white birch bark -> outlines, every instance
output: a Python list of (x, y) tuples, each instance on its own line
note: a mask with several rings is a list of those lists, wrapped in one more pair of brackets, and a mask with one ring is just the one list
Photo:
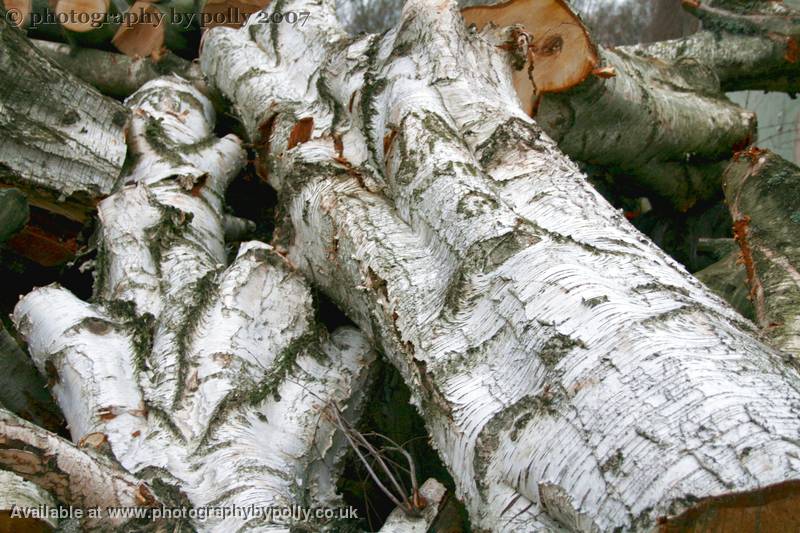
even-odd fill
[[(688, 520), (727, 520), (733, 514), (723, 501), (747, 503), (766, 521), (780, 505), (797, 497), (800, 464), (799, 376), (782, 355), (755, 338), (755, 329), (643, 236), (590, 187), (583, 176), (521, 108), (513, 89), (510, 61), (497, 46), (508, 39), (507, 30), (466, 31), (452, 1), (411, 0), (398, 26), (384, 35), (349, 40), (336, 24), (330, 1), (298, 0), (280, 3), (281, 8), (312, 13), (305, 25), (264, 27), (254, 23), (241, 30), (214, 29), (205, 38), (200, 65), (212, 84), (231, 100), (260, 153), (262, 171), (280, 192), (286, 215), (281, 239), (294, 263), (339, 304), (379, 345), (402, 373), (478, 530), (507, 531), (573, 530), (578, 531), (647, 530), (688, 510)], [(784, 500), (757, 498), (778, 486)]]
[[(239, 139), (213, 137), (214, 113), (210, 102), (187, 82), (172, 77), (149, 82), (127, 102), (134, 114), (128, 140), (134, 160), (121, 190), (99, 204), (100, 228), (95, 303), (85, 303), (57, 285), (36, 289), (21, 300), (12, 316), (41, 372), (50, 368), (58, 376), (52, 390), (66, 417), (73, 441), (107, 440), (114, 456), (127, 470), (147, 480), (157, 479), (183, 493), (194, 507), (289, 507), (337, 507), (340, 503), (335, 491), (336, 473), (347, 443), (324, 413), (334, 403), (350, 418), (358, 414), (372, 353), (363, 336), (353, 329), (341, 329), (329, 335), (315, 323), (309, 287), (268, 245), (255, 242), (243, 244), (235, 260), (225, 269), (223, 192), (245, 162)], [(191, 526), (203, 531), (286, 530), (290, 526), (265, 516), (235, 515), (196, 520)], [(332, 526), (319, 520), (294, 526), (314, 529)]]

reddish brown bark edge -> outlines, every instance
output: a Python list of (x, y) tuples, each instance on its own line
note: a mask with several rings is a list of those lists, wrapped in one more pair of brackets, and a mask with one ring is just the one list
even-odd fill
[(800, 531), (800, 480), (791, 480), (751, 491), (727, 494), (704, 499), (677, 517), (663, 518), (660, 522), (659, 533), (688, 533), (733, 532), (772, 533)]

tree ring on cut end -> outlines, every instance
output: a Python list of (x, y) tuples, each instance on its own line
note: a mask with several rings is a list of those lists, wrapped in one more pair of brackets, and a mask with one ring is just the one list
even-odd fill
[(534, 63), (532, 84), (529, 75), (530, 61), (520, 70), (514, 72), (514, 86), (526, 112), (533, 116), (536, 97), (542, 94), (566, 91), (584, 81), (597, 66), (599, 62), (596, 48), (589, 35), (588, 31), (579, 18), (563, 0), (510, 0), (499, 3), (465, 8), (461, 12), (467, 26), (475, 24), (479, 31), (490, 22), (500, 28), (520, 23), (533, 38), (530, 46)]

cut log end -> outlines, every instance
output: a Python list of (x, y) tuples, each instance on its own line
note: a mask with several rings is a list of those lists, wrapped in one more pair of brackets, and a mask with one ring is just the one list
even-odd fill
[(109, 0), (60, 0), (56, 6), (56, 12), (63, 27), (68, 30), (78, 33), (83, 33), (95, 30), (108, 12), (109, 6)]
[(724, 495), (703, 500), (677, 517), (664, 519), (659, 528), (660, 533), (690, 533), (736, 531), (800, 531), (800, 515), (796, 512), (800, 505), (800, 480), (792, 480), (752, 491)]
[(162, 50), (165, 45), (166, 24), (159, 9), (147, 1), (136, 1), (128, 11), (135, 14), (137, 22), (133, 24), (122, 24), (112, 39), (112, 44), (121, 52), (131, 57), (151, 57), (155, 60), (160, 59)]
[(237, 28), (242, 26), (252, 14), (262, 10), (268, 5), (270, 0), (207, 0), (204, 5), (201, 13), (202, 29), (205, 31), (218, 26)]
[(6, 20), (10, 23), (20, 28), (27, 28), (30, 23), (30, 16), (32, 9), (32, 0), (3, 0), (2, 3), (4, 5), (7, 12)]
[(520, 23), (532, 37), (530, 47), (533, 66), (529, 62), (514, 75), (514, 86), (526, 112), (533, 115), (537, 96), (546, 93), (563, 92), (581, 83), (594, 71), (598, 64), (598, 54), (586, 28), (579, 18), (563, 0), (510, 0), (496, 4), (470, 7), (461, 11), (467, 25), (474, 24), (480, 31), (488, 22), (502, 28)]

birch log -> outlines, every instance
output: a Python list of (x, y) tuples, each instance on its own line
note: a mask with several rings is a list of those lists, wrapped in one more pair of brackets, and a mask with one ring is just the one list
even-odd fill
[(52, 509), (56, 508), (56, 502), (51, 495), (36, 485), (9, 471), (0, 470), (0, 531), (18, 531), (27, 533), (52, 531), (58, 524), (58, 519), (49, 516), (31, 517), (21, 518), (17, 515), (34, 510), (38, 511), (42, 507)]
[[(338, 465), (346, 449), (344, 438), (324, 415), (333, 403), (349, 418), (357, 416), (372, 354), (363, 336), (354, 329), (341, 329), (329, 335), (315, 323), (310, 289), (267, 244), (244, 243), (229, 267), (224, 240), (223, 193), (244, 164), (244, 153), (237, 137), (213, 137), (214, 116), (212, 104), (188, 82), (172, 77), (149, 82), (127, 102), (134, 114), (128, 139), (134, 163), (123, 177), (124, 188), (99, 204), (100, 231), (95, 302), (85, 303), (57, 285), (37, 289), (19, 301), (13, 317), (40, 371), (52, 371), (57, 382), (52, 389), (66, 417), (74, 442), (107, 441), (114, 456), (128, 471), (181, 492), (195, 508), (228, 508), (230, 514), (196, 518), (190, 525), (200, 531), (288, 530), (289, 525), (267, 514), (234, 513), (234, 507), (338, 507), (335, 487)], [(315, 530), (335, 526), (315, 516), (295, 526)]]
[(286, 217), (279, 242), (288, 249), (290, 260), (327, 293), (378, 343), (402, 374), (478, 531), (575, 531), (648, 530), (660, 524), (720, 526), (734, 520), (745, 528), (760, 519), (762, 528), (800, 527), (791, 511), (800, 493), (799, 375), (783, 355), (758, 340), (755, 329), (637, 231), (599, 195), (520, 105), (512, 84), (513, 59), (502, 49), (517, 28), (467, 30), (452, 1), (411, 0), (398, 26), (386, 33), (350, 40), (337, 24), (330, 1), (297, 0), (280, 3), (282, 8), (312, 13), (304, 26), (267, 28), (253, 23), (240, 31), (218, 28), (206, 34), (200, 65), (212, 84), (231, 100), (259, 152), (261, 171), (280, 192)]
[(723, 176), (726, 201), (734, 221), (734, 231), (749, 288), (749, 295), (755, 311), (755, 318), (775, 346), (796, 357), (800, 355), (800, 256), (796, 236), (800, 223), (800, 168), (773, 153), (754, 148), (740, 154), (730, 165)]

